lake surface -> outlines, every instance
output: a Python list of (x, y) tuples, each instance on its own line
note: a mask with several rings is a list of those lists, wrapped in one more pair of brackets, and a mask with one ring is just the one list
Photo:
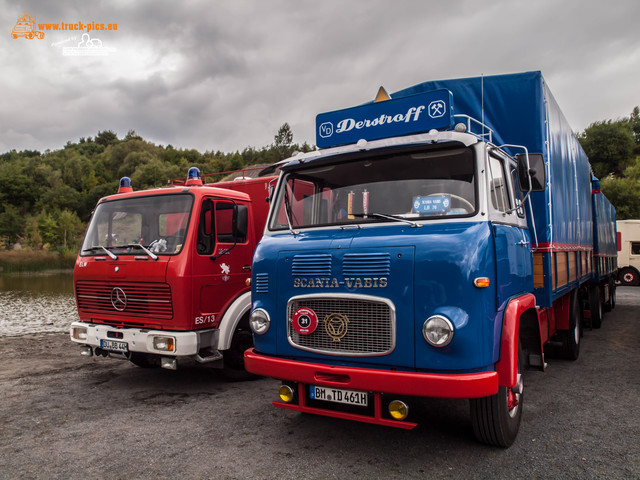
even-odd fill
[(0, 275), (0, 337), (15, 336), (35, 333), (54, 332), (64, 332), (68, 331), (70, 323), (78, 319), (73, 292), (73, 282), (72, 271), (60, 273), (8, 274)]

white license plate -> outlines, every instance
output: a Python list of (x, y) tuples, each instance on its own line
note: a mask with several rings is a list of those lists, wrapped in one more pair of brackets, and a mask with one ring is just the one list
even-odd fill
[(120, 352), (124, 352), (124, 353), (128, 352), (128, 345), (126, 342), (122, 342), (109, 340), (100, 340), (100, 345), (102, 349), (111, 351)]
[(316, 386), (310, 386), (310, 398), (316, 400), (320, 400), (351, 405), (368, 406), (368, 394), (365, 392), (340, 389)]

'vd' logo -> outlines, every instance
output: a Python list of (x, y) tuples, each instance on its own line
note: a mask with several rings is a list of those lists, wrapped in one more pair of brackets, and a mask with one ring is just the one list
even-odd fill
[(330, 137), (333, 133), (333, 124), (330, 122), (325, 122), (319, 126), (319, 133), (320, 137), (325, 138)]

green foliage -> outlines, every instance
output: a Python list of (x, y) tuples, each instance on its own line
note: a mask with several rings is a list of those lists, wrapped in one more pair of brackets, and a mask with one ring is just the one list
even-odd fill
[(602, 178), (610, 174), (621, 175), (625, 168), (630, 164), (635, 144), (631, 127), (629, 121), (625, 120), (596, 122), (587, 127), (579, 139), (582, 146), (590, 160), (594, 173), (598, 178)]
[(640, 108), (636, 105), (628, 118), (615, 121), (610, 120), (592, 123), (579, 137), (581, 143), (591, 162), (595, 175), (601, 179), (601, 190), (616, 209), (617, 220), (640, 218)]
[(4, 206), (4, 210), (0, 215), (0, 237), (4, 238), (7, 242), (12, 244), (18, 241), (19, 238), (24, 230), (26, 224), (26, 220), (20, 213), (17, 207), (9, 204)]
[(9, 249), (18, 241), (32, 251), (46, 249), (75, 254), (82, 240), (81, 235), (99, 198), (116, 193), (121, 176), (130, 176), (135, 190), (164, 186), (170, 179), (185, 177), (189, 167), (196, 166), (204, 173), (228, 172), (255, 165), (267, 165), (287, 157), (295, 150), (310, 151), (315, 147), (305, 144), (299, 146), (292, 143), (293, 137), (289, 124), (284, 124), (276, 135), (274, 145), (260, 149), (248, 147), (241, 152), (224, 153), (219, 151), (201, 153), (194, 149), (177, 149), (170, 145), (163, 147), (147, 141), (131, 129), (121, 141), (112, 130), (99, 131), (95, 137), (81, 137), (76, 144), (70, 141), (60, 150), (42, 152), (26, 150), (18, 152), (14, 150), (0, 154), (0, 250)]

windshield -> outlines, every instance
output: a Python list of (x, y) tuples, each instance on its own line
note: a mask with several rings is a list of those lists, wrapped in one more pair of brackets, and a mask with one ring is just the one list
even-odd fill
[(155, 254), (168, 255), (179, 253), (184, 245), (193, 199), (191, 194), (171, 194), (128, 198), (124, 199), (104, 202), (98, 205), (90, 223), (82, 248), (81, 255), (105, 255), (105, 249), (114, 254), (144, 255), (144, 249), (136, 248), (135, 245), (141, 245)]
[(278, 207), (272, 213), (269, 226), (271, 230), (350, 223), (428, 220), (473, 215), (476, 210), (476, 191), (474, 155), (470, 148), (451, 148), (444, 150), (423, 150), (367, 157), (321, 166), (310, 165), (306, 168), (287, 173), (280, 184), (277, 200)]

